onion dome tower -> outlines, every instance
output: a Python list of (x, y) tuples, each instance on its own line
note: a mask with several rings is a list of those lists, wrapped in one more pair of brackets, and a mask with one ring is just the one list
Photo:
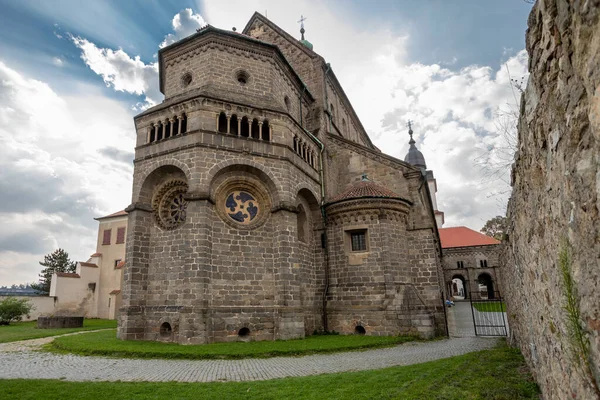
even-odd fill
[(426, 163), (423, 154), (419, 151), (415, 145), (416, 143), (413, 137), (412, 123), (409, 121), (408, 125), (410, 138), (409, 144), (410, 146), (409, 150), (404, 159), (404, 161), (409, 163), (421, 169), (427, 170)]

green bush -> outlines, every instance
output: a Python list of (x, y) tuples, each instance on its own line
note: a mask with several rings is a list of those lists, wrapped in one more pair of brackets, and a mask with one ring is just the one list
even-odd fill
[(9, 325), (11, 321), (18, 321), (22, 320), (23, 316), (27, 315), (31, 312), (34, 307), (30, 304), (28, 300), (24, 299), (19, 299), (12, 297), (8, 297), (0, 303), (0, 325)]

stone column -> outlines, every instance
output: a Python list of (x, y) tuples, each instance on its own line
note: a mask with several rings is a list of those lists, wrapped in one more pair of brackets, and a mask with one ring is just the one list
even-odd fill
[(296, 212), (291, 211), (292, 207), (284, 207), (273, 214), (274, 225), (279, 228), (275, 235), (276, 240), (274, 246), (275, 255), (274, 262), (276, 267), (275, 271), (276, 289), (275, 300), (279, 310), (275, 323), (275, 339), (289, 339), (305, 337), (304, 326), (304, 318), (300, 295), (300, 264), (298, 259), (296, 221)]
[(258, 122), (259, 128), (259, 140), (262, 140), (262, 128), (263, 122), (261, 121)]
[(230, 134), (231, 130), (230, 129), (230, 121), (231, 123), (230, 118), (232, 117), (228, 114), (226, 114), (227, 122), (227, 134)]
[(147, 136), (146, 143), (150, 143), (151, 133), (152, 130), (152, 126), (150, 126), (147, 130)]
[(208, 200), (208, 195), (201, 193), (188, 193), (184, 196), (187, 201), (186, 218), (185, 224), (179, 229), (183, 230), (184, 237), (193, 238), (193, 241), (185, 241), (180, 246), (187, 246), (186, 251), (181, 255), (178, 263), (183, 266), (179, 273), (181, 286), (178, 291), (179, 303), (182, 307), (180, 311), (178, 339), (179, 344), (202, 344), (212, 342), (210, 308), (211, 303), (210, 284), (212, 276), (212, 224), (213, 206)]
[(241, 136), (241, 121), (242, 119), (238, 117), (237, 121), (238, 123), (238, 131), (237, 136)]
[(177, 116), (178, 124), (179, 128), (178, 130), (178, 134), (182, 134), (181, 130), (182, 128), (182, 120), (183, 120), (182, 116)]
[(125, 340), (145, 340), (145, 316), (143, 312), (146, 302), (146, 293), (149, 263), (150, 229), (153, 223), (153, 218), (150, 205), (132, 204), (127, 208), (128, 220), (124, 277), (122, 287), (122, 302), (119, 319), (118, 338)]

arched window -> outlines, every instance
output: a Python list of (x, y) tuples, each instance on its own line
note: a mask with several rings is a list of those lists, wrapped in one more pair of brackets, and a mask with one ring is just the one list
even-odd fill
[(181, 128), (181, 132), (182, 134), (187, 132), (187, 116), (186, 114), (182, 114)]
[(293, 140), (293, 148), (296, 153), (298, 152), (298, 138), (295, 134)]
[(234, 135), (239, 135), (238, 128), (238, 120), (237, 115), (233, 114), (230, 119), (230, 133)]
[(172, 124), (172, 136), (175, 136), (179, 134), (179, 126), (180, 122), (178, 118), (176, 117), (174, 117)]
[(257, 139), (261, 138), (260, 137), (260, 129), (259, 124), (257, 119), (255, 117), (252, 122), (251, 132), (252, 138)]
[(241, 124), (241, 131), (240, 133), (242, 137), (249, 137), (250, 129), (248, 119), (245, 115), (242, 119)]
[(165, 138), (169, 138), (171, 133), (171, 125), (170, 120), (167, 119), (165, 124), (164, 127), (164, 136)]
[(271, 140), (271, 135), (269, 122), (268, 120), (264, 120), (263, 122), (262, 129), (262, 140), (269, 141)]
[(227, 133), (227, 118), (225, 113), (223, 112), (222, 111), (219, 115), (218, 120), (218, 124), (217, 131), (221, 133)]
[(155, 141), (156, 139), (156, 129), (154, 125), (152, 125), (150, 130), (150, 134), (149, 143), (151, 143)]
[(157, 125), (157, 131), (156, 140), (159, 141), (163, 139), (163, 128), (164, 128), (161, 122), (160, 121)]
[(309, 241), (307, 239), (308, 235), (308, 222), (306, 213), (303, 206), (299, 204), (298, 208), (297, 219), (297, 236), (299, 241), (306, 243)]

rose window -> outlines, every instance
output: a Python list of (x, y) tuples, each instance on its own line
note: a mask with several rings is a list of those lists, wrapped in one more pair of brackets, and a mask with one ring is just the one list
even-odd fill
[(245, 225), (252, 223), (258, 215), (260, 210), (258, 202), (253, 195), (246, 191), (233, 191), (225, 198), (225, 210), (228, 216), (235, 222)]
[(187, 191), (187, 184), (181, 181), (171, 181), (163, 186), (156, 195), (153, 202), (154, 215), (159, 226), (165, 229), (174, 229), (184, 223), (186, 219), (187, 202), (184, 198), (184, 195)]

